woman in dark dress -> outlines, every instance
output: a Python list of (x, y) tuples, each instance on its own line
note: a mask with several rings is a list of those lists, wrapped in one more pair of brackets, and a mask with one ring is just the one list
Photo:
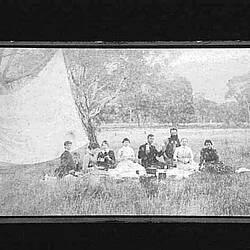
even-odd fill
[(67, 175), (69, 174), (73, 174), (75, 170), (75, 163), (74, 163), (72, 155), (70, 151), (71, 151), (72, 142), (70, 141), (66, 141), (65, 140), (64, 145), (65, 150), (60, 157), (60, 165), (59, 167), (55, 169), (55, 176), (59, 177), (57, 178), (62, 178)]
[(73, 155), (73, 160), (75, 164), (75, 171), (78, 172), (82, 171), (83, 169), (83, 164), (80, 158), (80, 154), (78, 152), (74, 152)]
[(115, 167), (115, 156), (114, 151), (109, 149), (109, 145), (107, 141), (103, 141), (101, 145), (101, 150), (98, 154), (97, 159), (97, 164), (99, 167), (103, 167), (106, 170), (111, 169)]
[(210, 140), (205, 140), (204, 145), (206, 147), (202, 148), (202, 149), (200, 153), (200, 164), (199, 162), (200, 170), (203, 171), (204, 171), (212, 173), (233, 173), (235, 172), (233, 168), (230, 166), (225, 165), (223, 162), (219, 161), (219, 157), (216, 150), (212, 146), (212, 141)]

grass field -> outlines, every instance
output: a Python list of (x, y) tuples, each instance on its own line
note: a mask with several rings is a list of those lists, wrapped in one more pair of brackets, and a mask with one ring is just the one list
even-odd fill
[[(38, 164), (21, 168), (11, 174), (1, 174), (0, 215), (91, 215), (95, 214), (104, 215), (121, 214), (144, 215), (154, 215), (158, 214), (167, 215), (241, 215), (250, 216), (250, 173), (223, 175), (217, 175), (198, 173), (183, 181), (167, 180), (162, 183), (153, 183), (146, 187), (135, 181), (129, 181), (118, 183), (110, 179), (99, 180), (91, 176), (73, 181), (62, 180), (52, 183), (45, 183), (40, 181), (43, 171), (47, 171), (56, 167), (57, 162)], [(218, 129), (210, 130), (192, 129), (186, 130), (179, 130), (179, 136), (189, 138), (189, 145), (193, 150), (196, 162), (198, 161), (200, 149), (203, 145), (204, 140), (209, 138), (213, 141), (222, 161), (237, 168), (242, 167), (250, 167), (250, 129)], [(157, 129), (153, 130), (127, 129), (118, 131), (103, 131), (98, 136), (100, 140), (108, 140), (115, 151), (121, 146), (121, 142), (124, 137), (130, 138), (132, 147), (136, 150), (146, 139), (148, 133), (154, 133), (156, 145), (160, 146), (164, 138), (168, 137), (169, 131)]]

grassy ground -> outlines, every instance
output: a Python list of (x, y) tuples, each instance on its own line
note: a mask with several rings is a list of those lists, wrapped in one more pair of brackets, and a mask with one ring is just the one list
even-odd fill
[[(57, 162), (52, 162), (23, 168), (10, 175), (2, 175), (1, 185), (0, 210), (0, 215), (89, 215), (93, 214), (106, 215), (116, 214), (151, 215), (159, 214), (172, 215), (250, 215), (250, 188), (249, 173), (226, 175), (217, 175), (198, 173), (187, 179), (178, 181), (167, 180), (163, 183), (153, 183), (146, 187), (138, 182), (132, 181), (117, 183), (109, 179), (97, 179), (91, 176), (73, 181), (62, 180), (50, 183), (45, 183), (40, 180), (43, 171), (56, 168)], [(244, 167), (250, 168), (250, 141), (249, 130), (183, 130), (179, 131), (180, 137), (188, 137), (196, 159), (197, 161), (204, 139), (211, 138), (223, 161), (227, 164), (233, 165), (235, 168)], [(132, 146), (137, 150), (139, 145), (143, 143), (148, 133), (155, 134), (156, 144), (161, 145), (163, 138), (167, 138), (168, 131), (161, 130), (148, 131), (132, 129), (134, 130), (101, 132), (99, 136), (100, 140), (107, 139), (115, 151), (120, 147), (121, 141), (124, 137), (130, 138)]]

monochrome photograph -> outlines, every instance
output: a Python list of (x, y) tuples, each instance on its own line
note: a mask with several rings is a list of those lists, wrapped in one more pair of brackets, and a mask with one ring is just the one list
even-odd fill
[(0, 216), (26, 216), (109, 215), (222, 216), (250, 216), (250, 48), (91, 48), (21, 48), (1, 47), (0, 55)]

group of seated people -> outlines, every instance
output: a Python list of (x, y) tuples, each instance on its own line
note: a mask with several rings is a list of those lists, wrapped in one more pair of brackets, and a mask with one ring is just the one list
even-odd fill
[[(232, 168), (224, 165), (219, 159), (216, 149), (213, 148), (211, 140), (205, 140), (204, 147), (200, 152), (200, 160), (199, 164), (196, 164), (193, 159), (193, 154), (191, 148), (187, 146), (188, 141), (185, 137), (179, 140), (176, 128), (170, 128), (170, 137), (165, 141), (161, 150), (157, 150), (153, 144), (154, 142), (154, 135), (150, 133), (147, 137), (147, 142), (139, 147), (138, 155), (138, 159), (136, 158), (134, 150), (130, 145), (130, 141), (128, 138), (124, 138), (122, 142), (122, 147), (118, 150), (116, 159), (114, 151), (110, 149), (107, 140), (103, 141), (101, 145), (101, 149), (99, 149), (98, 145), (92, 144), (88, 145), (88, 157), (87, 169), (95, 166), (104, 170), (107, 170), (111, 176), (135, 177), (139, 175), (144, 175), (152, 169), (168, 169), (175, 168), (190, 169), (195, 168), (199, 170), (213, 172), (233, 172)], [(64, 143), (65, 151), (61, 156), (61, 163), (60, 167), (56, 169), (56, 175), (60, 178), (68, 174), (74, 174), (75, 172), (83, 170), (84, 166), (80, 159), (79, 153), (70, 154), (70, 149), (72, 144), (69, 140)], [(163, 161), (158, 160), (157, 157), (163, 157)]]

